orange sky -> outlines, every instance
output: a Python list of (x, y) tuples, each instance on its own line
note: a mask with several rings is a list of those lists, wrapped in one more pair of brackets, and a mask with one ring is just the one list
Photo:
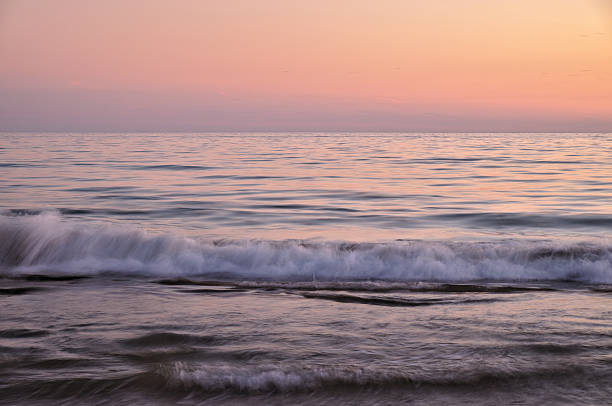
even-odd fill
[(607, 0), (345, 0), (102, 0), (0, 0), (0, 130), (109, 131), (221, 130), (508, 131), (612, 131), (612, 2)]

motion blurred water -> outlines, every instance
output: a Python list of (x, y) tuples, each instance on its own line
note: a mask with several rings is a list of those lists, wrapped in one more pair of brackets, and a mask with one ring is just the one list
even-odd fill
[(58, 210), (67, 218), (94, 219), (132, 224), (144, 229), (202, 237), (263, 239), (310, 238), (373, 241), (403, 238), (414, 239), (549, 237), (598, 236), (612, 229), (612, 134), (174, 134), (3, 134), (0, 161), (2, 170), (0, 207), (8, 213), (29, 213), (45, 210)]
[(313, 404), (608, 404), (612, 398), (612, 164), (612, 134), (1, 134), (0, 150), (0, 398), (4, 404)]

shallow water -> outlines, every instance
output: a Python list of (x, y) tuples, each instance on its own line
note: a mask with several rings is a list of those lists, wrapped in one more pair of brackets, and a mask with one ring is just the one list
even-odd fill
[(531, 284), (509, 285), (422, 285), (382, 287), (362, 286), (239, 285), (186, 281), (83, 279), (70, 281), (5, 280), (7, 286), (40, 289), (3, 296), (3, 325), (0, 334), (0, 396), (10, 404), (143, 404), (240, 404), (389, 404), (398, 402), (468, 404), (489, 404), (497, 400), (522, 404), (605, 404), (612, 397), (612, 310), (611, 292), (572, 285)]
[(612, 276), (612, 134), (4, 134), (0, 136), (0, 305), (0, 398), (7, 404), (420, 404), (606, 404), (612, 399)]

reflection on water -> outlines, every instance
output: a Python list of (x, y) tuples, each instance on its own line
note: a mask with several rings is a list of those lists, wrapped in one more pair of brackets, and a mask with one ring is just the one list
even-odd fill
[(477, 404), (608, 404), (612, 398), (612, 242), (612, 135), (608, 134), (42, 134), (2, 134), (0, 148), (0, 397), (7, 405), (94, 404), (253, 404), (270, 405)]
[[(3, 321), (0, 331), (0, 396), (11, 404), (103, 403), (192, 404), (386, 404), (397, 402), (472, 404), (491, 404), (494, 400), (524, 404), (604, 404), (611, 398), (611, 295), (572, 285), (533, 285), (528, 289), (499, 285), (432, 285), (420, 292), (417, 285), (373, 291), (366, 286), (323, 286), (315, 291), (289, 285), (239, 287), (192, 281), (115, 281), (100, 279), (5, 281), (13, 287), (37, 286), (41, 290), (16, 292), (3, 300)], [(329, 300), (333, 298), (358, 297), (362, 300)]]
[(319, 237), (324, 239), (385, 240), (400, 238), (439, 238), (594, 235), (609, 231), (612, 226), (612, 134), (160, 134), (3, 134), (0, 164), (4, 176), (0, 179), (1, 207), (18, 213), (23, 210), (59, 209), (68, 216), (130, 222), (147, 229), (203, 236), (274, 239)]

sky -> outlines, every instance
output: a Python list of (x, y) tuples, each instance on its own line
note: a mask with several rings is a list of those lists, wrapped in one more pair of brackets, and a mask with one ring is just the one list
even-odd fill
[(298, 131), (525, 132), (612, 132), (612, 0), (162, 0), (0, 0), (0, 131)]

